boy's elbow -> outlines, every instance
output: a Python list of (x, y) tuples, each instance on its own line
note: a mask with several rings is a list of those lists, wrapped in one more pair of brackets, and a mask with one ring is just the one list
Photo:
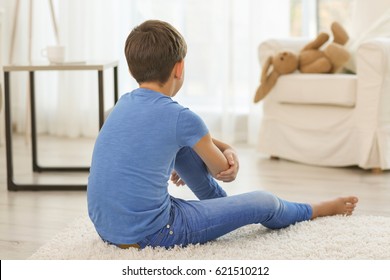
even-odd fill
[(220, 173), (229, 169), (230, 167), (227, 161), (223, 161), (225, 162), (222, 162), (213, 168), (208, 168), (209, 170), (209, 172), (212, 176), (213, 177), (217, 179), (217, 177)]

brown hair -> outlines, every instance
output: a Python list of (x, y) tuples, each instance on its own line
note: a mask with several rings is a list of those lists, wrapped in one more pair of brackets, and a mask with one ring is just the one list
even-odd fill
[(175, 64), (185, 58), (187, 50), (187, 46), (185, 41), (181, 34), (169, 23), (157, 20), (148, 20), (133, 29), (128, 36), (125, 45), (125, 54), (130, 72), (138, 83), (154, 81), (164, 84), (168, 79)]

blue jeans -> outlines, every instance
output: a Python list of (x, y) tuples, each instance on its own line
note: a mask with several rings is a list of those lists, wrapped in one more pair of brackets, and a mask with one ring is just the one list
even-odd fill
[(157, 247), (171, 247), (177, 245), (185, 246), (189, 244), (201, 244), (215, 239), (245, 225), (252, 224), (260, 224), (271, 229), (280, 229), (300, 221), (309, 220), (312, 215), (312, 209), (310, 205), (285, 201), (268, 192), (258, 191), (231, 196), (227, 196), (226, 192), (222, 189), (209, 173), (205, 165), (198, 155), (191, 148), (185, 147), (178, 152), (175, 163), (175, 170), (199, 199), (188, 201), (171, 197), (171, 203), (170, 218), (168, 224), (155, 233), (138, 242), (141, 248), (148, 246)]

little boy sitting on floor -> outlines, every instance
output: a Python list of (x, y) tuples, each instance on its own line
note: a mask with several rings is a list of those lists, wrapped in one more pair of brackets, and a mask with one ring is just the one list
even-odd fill
[[(201, 118), (189, 109), (182, 106), (172, 99), (182, 86), (184, 79), (185, 58), (187, 49), (185, 41), (179, 32), (168, 23), (151, 19), (133, 29), (126, 40), (125, 53), (130, 72), (140, 87), (122, 96), (105, 122), (97, 138), (94, 149), (87, 191), (89, 215), (98, 233), (104, 241), (122, 248), (134, 247), (139, 248), (160, 246), (167, 247), (208, 242), (245, 225), (257, 223), (272, 229), (279, 229), (298, 222), (322, 216), (341, 214), (351, 215), (358, 200), (355, 196), (338, 198), (318, 204), (295, 203), (283, 200), (268, 192), (258, 191), (232, 196), (228, 196), (215, 179), (226, 182), (234, 180), (238, 172), (239, 164), (236, 152), (228, 145), (211, 137), (210, 133)], [(199, 199), (188, 201), (173, 197), (168, 192), (168, 183), (170, 178), (177, 185), (187, 185)]]

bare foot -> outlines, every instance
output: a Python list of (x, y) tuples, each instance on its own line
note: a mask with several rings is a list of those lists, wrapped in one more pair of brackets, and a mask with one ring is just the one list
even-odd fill
[(312, 211), (313, 209), (312, 219), (319, 217), (337, 215), (351, 215), (355, 208), (358, 201), (358, 198), (354, 196), (350, 196), (348, 197), (342, 197), (331, 200), (316, 204), (312, 204)]

